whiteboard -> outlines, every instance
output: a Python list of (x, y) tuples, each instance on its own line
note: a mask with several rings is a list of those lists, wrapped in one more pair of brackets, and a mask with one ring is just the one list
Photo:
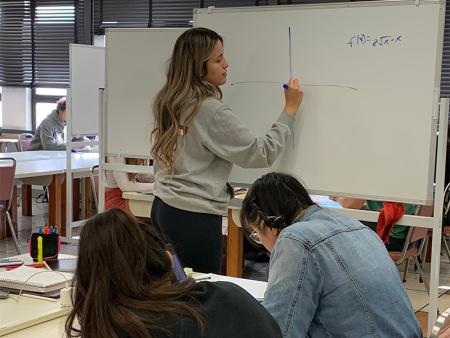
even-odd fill
[(432, 198), (442, 45), (445, 1), (421, 1), (418, 7), (413, 1), (370, 2), (360, 3), (194, 10), (194, 25), (211, 28), (224, 37), (225, 57), (229, 60), (228, 80), (223, 89), (223, 100), (256, 135), (263, 135), (279, 115), (284, 104), (282, 84), (289, 78), (289, 26), (291, 30), (293, 76), (300, 78), (304, 86), (305, 96), (294, 126), (294, 132), (278, 161), (268, 170), (245, 169), (234, 166), (230, 182), (251, 183), (264, 172), (276, 170), (298, 175), (312, 193), (345, 195), (356, 197), (408, 202), (429, 203)]
[(99, 89), (105, 87), (105, 51), (103, 47), (99, 47), (88, 45), (70, 44), (69, 48), (70, 54), (70, 67), (71, 109), (70, 114), (72, 121), (72, 134), (89, 135), (94, 135), (99, 133)]
[(165, 83), (166, 77), (166, 65), (171, 55), (176, 40), (185, 29), (166, 28), (168, 29), (106, 29), (106, 66), (107, 70), (106, 79), (106, 151), (108, 156), (121, 155), (132, 157), (149, 157), (150, 151), (150, 136), (153, 125), (153, 119), (151, 111), (152, 99)]

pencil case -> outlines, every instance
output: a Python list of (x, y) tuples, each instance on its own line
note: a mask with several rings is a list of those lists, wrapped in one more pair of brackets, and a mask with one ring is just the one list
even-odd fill
[(38, 258), (38, 249), (37, 238), (41, 235), (43, 239), (42, 244), (43, 250), (43, 260), (52, 260), (57, 259), (60, 251), (61, 243), (61, 237), (57, 234), (48, 234), (32, 233), (30, 239), (28, 243), (28, 250), (30, 255), (36, 262)]

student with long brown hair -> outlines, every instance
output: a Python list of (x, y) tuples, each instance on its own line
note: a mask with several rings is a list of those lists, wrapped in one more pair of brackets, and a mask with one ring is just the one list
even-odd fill
[[(176, 40), (167, 74), (167, 81), (155, 98), (153, 106), (154, 126), (152, 133), (153, 145), (152, 152), (155, 163), (155, 195), (151, 215), (152, 221), (159, 225), (167, 237), (174, 245), (185, 265), (202, 272), (220, 272), (222, 245), (221, 221), (233, 193), (228, 181), (233, 165), (250, 168), (258, 168), (269, 167), (279, 156), (289, 137), (296, 113), (302, 101), (303, 92), (297, 79), (289, 79), (288, 88), (284, 90), (285, 104), (279, 117), (265, 135), (257, 136), (252, 134), (239, 120), (229, 107), (221, 101), (222, 94), (219, 86), (226, 83), (228, 63), (224, 55), (222, 37), (215, 32), (205, 28), (195, 28), (186, 31)], [(259, 118), (256, 110), (255, 119)], [(280, 96), (283, 90), (280, 85)]]
[(103, 338), (126, 337), (152, 338), (175, 337), (196, 338), (235, 337), (281, 338), (281, 332), (277, 324), (259, 302), (242, 289), (234, 284), (222, 282), (196, 282), (190, 278), (183, 281), (176, 281), (172, 268), (170, 255), (165, 249), (165, 245), (158, 233), (151, 225), (138, 224), (134, 217), (115, 207), (100, 214), (87, 221), (81, 232), (77, 267), (74, 281), (73, 308), (66, 322), (66, 332), (69, 337)]

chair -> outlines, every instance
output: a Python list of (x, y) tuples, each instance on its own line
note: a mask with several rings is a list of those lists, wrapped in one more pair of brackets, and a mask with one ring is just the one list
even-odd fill
[(450, 249), (449, 245), (450, 237), (450, 225), (443, 225), (442, 228), (442, 247), (447, 255), (447, 256), (450, 262)]
[(34, 136), (30, 133), (21, 133), (23, 134), (19, 134), (19, 147), (20, 151), (27, 151), (30, 146), (32, 140)]
[(95, 206), (98, 213), (99, 207), (99, 201), (98, 194), (99, 190), (98, 171), (99, 165), (96, 165), (91, 168), (91, 173), (90, 177), (92, 193), (94, 201)]
[[(397, 266), (405, 262), (405, 269), (403, 275), (403, 282), (406, 282), (406, 276), (410, 259), (413, 259), (416, 267), (428, 293), (429, 291), (429, 285), (419, 259), (426, 250), (428, 244), (429, 234), (429, 228), (410, 226), (402, 251), (389, 251), (389, 254)], [(421, 206), (418, 213), (419, 216), (432, 216), (433, 212), (433, 206)]]
[(450, 338), (450, 308), (449, 308), (440, 314), (432, 328), (429, 338)]
[(13, 225), (11, 217), (9, 211), (11, 207), (14, 184), (15, 171), (16, 167), (16, 162), (14, 158), (2, 158), (0, 161), (0, 183), (1, 181), (0, 190), (0, 214), (6, 214), (6, 222), (7, 222), (16, 247), (17, 252), (19, 255), (21, 254), (18, 241)]

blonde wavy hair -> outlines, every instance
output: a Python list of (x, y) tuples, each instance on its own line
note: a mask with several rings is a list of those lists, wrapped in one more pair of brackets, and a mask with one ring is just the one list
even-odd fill
[[(151, 150), (154, 160), (158, 163), (158, 167), (173, 174), (174, 166), (176, 145), (180, 127), (186, 127), (192, 120), (201, 103), (205, 98), (212, 97), (222, 98), (222, 94), (219, 88), (202, 79), (207, 70), (206, 64), (218, 40), (223, 43), (222, 37), (215, 32), (205, 28), (194, 28), (186, 31), (178, 38), (175, 44), (167, 72), (167, 80), (165, 84), (155, 97), (153, 104), (154, 126), (151, 135), (153, 145)], [(180, 121), (180, 116), (183, 111), (188, 113), (185, 121)]]

